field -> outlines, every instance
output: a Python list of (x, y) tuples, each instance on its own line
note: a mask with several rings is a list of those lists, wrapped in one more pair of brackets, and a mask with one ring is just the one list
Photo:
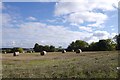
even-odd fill
[(18, 56), (14, 57), (13, 56), (12, 54), (2, 54), (2, 66), (3, 68), (2, 75), (3, 73), (2, 77), (5, 78), (116, 78), (118, 77), (117, 73), (118, 73), (116, 68), (118, 65), (118, 52), (116, 51), (112, 52), (105, 51), (107, 52), (85, 52), (78, 54), (77, 54), (73, 52), (62, 53), (60, 52), (48, 52), (48, 54), (44, 56), (42, 56), (38, 53), (22, 53)]

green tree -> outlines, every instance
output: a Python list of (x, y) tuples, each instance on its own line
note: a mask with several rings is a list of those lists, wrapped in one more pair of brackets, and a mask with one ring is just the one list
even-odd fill
[(49, 45), (45, 45), (43, 48), (43, 50), (49, 52), (50, 50), (50, 49)]
[(90, 44), (90, 47), (89, 45), (90, 50), (97, 51), (108, 51), (115, 50), (116, 44), (115, 42), (110, 39), (105, 39), (107, 40), (102, 39), (104, 40), (99, 40), (99, 42), (94, 42)]
[(107, 41), (109, 47), (108, 50), (115, 50), (117, 45), (116, 42), (111, 39), (107, 39), (106, 41)]
[(41, 50), (40, 51), (41, 46), (37, 43), (33, 46), (35, 47), (33, 48), (35, 52), (40, 52)]
[(98, 50), (98, 45), (97, 47), (98, 42), (92, 42), (89, 46), (89, 50), (96, 51)]
[(23, 53), (23, 48), (15, 47), (12, 49), (12, 52), (18, 52)]
[(21, 53), (23, 53), (23, 48), (18, 48), (18, 51)]
[(55, 46), (52, 46), (51, 44), (50, 48), (50, 52), (54, 52), (55, 50)]
[(68, 47), (67, 50), (70, 51), (80, 49), (85, 50), (86, 47), (88, 47), (88, 43), (84, 41), (80, 40), (76, 40), (76, 41), (71, 43)]
[(34, 46), (34, 48), (33, 48), (35, 52), (40, 52), (44, 50), (45, 51), (50, 52), (54, 52), (55, 51), (55, 47), (51, 45), (52, 46), (47, 45), (43, 46), (44, 45), (39, 45), (37, 42)]
[(117, 48), (117, 50), (120, 50), (120, 34), (116, 36)]

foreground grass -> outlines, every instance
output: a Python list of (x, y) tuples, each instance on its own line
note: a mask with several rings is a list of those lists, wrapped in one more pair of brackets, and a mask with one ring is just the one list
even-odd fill
[(116, 68), (118, 65), (118, 53), (116, 52), (84, 52), (80, 54), (72, 53), (73, 52), (68, 52), (64, 54), (60, 52), (55, 52), (51, 53), (48, 53), (48, 54), (44, 56), (40, 56), (38, 53), (26, 54), (20, 54), (20, 56), (13, 57), (12, 54), (3, 54), (2, 56), (3, 58), (2, 63), (3, 69), (3, 73), (2, 77), (5, 78), (117, 78), (117, 72)]

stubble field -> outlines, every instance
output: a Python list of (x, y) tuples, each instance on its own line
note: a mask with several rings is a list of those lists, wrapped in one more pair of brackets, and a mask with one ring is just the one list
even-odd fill
[(118, 65), (118, 52), (116, 51), (110, 51), (112, 52), (106, 51), (102, 51), (104, 52), (85, 52), (78, 54), (77, 54), (74, 52), (68, 52), (64, 53), (58, 52), (48, 52), (46, 55), (42, 56), (38, 53), (22, 53), (18, 56), (15, 56), (15, 57), (11, 54), (2, 54), (2, 77), (5, 78), (117, 78), (118, 76), (118, 72), (116, 68)]

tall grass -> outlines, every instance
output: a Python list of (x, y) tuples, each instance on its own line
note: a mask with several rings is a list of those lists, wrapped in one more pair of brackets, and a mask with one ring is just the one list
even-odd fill
[(20, 56), (14, 57), (10, 54), (5, 54), (1, 55), (3, 56), (2, 64), (3, 62), (2, 68), (3, 66), (3, 73), (2, 77), (5, 78), (116, 78), (118, 77), (117, 73), (117, 69), (116, 68), (118, 65), (118, 53), (116, 52), (84, 52), (80, 54), (79, 54), (68, 52), (64, 54), (55, 52), (53, 53), (48, 53), (48, 54), (44, 56), (40, 56), (40, 55), (36, 53), (30, 54), (20, 54)]

